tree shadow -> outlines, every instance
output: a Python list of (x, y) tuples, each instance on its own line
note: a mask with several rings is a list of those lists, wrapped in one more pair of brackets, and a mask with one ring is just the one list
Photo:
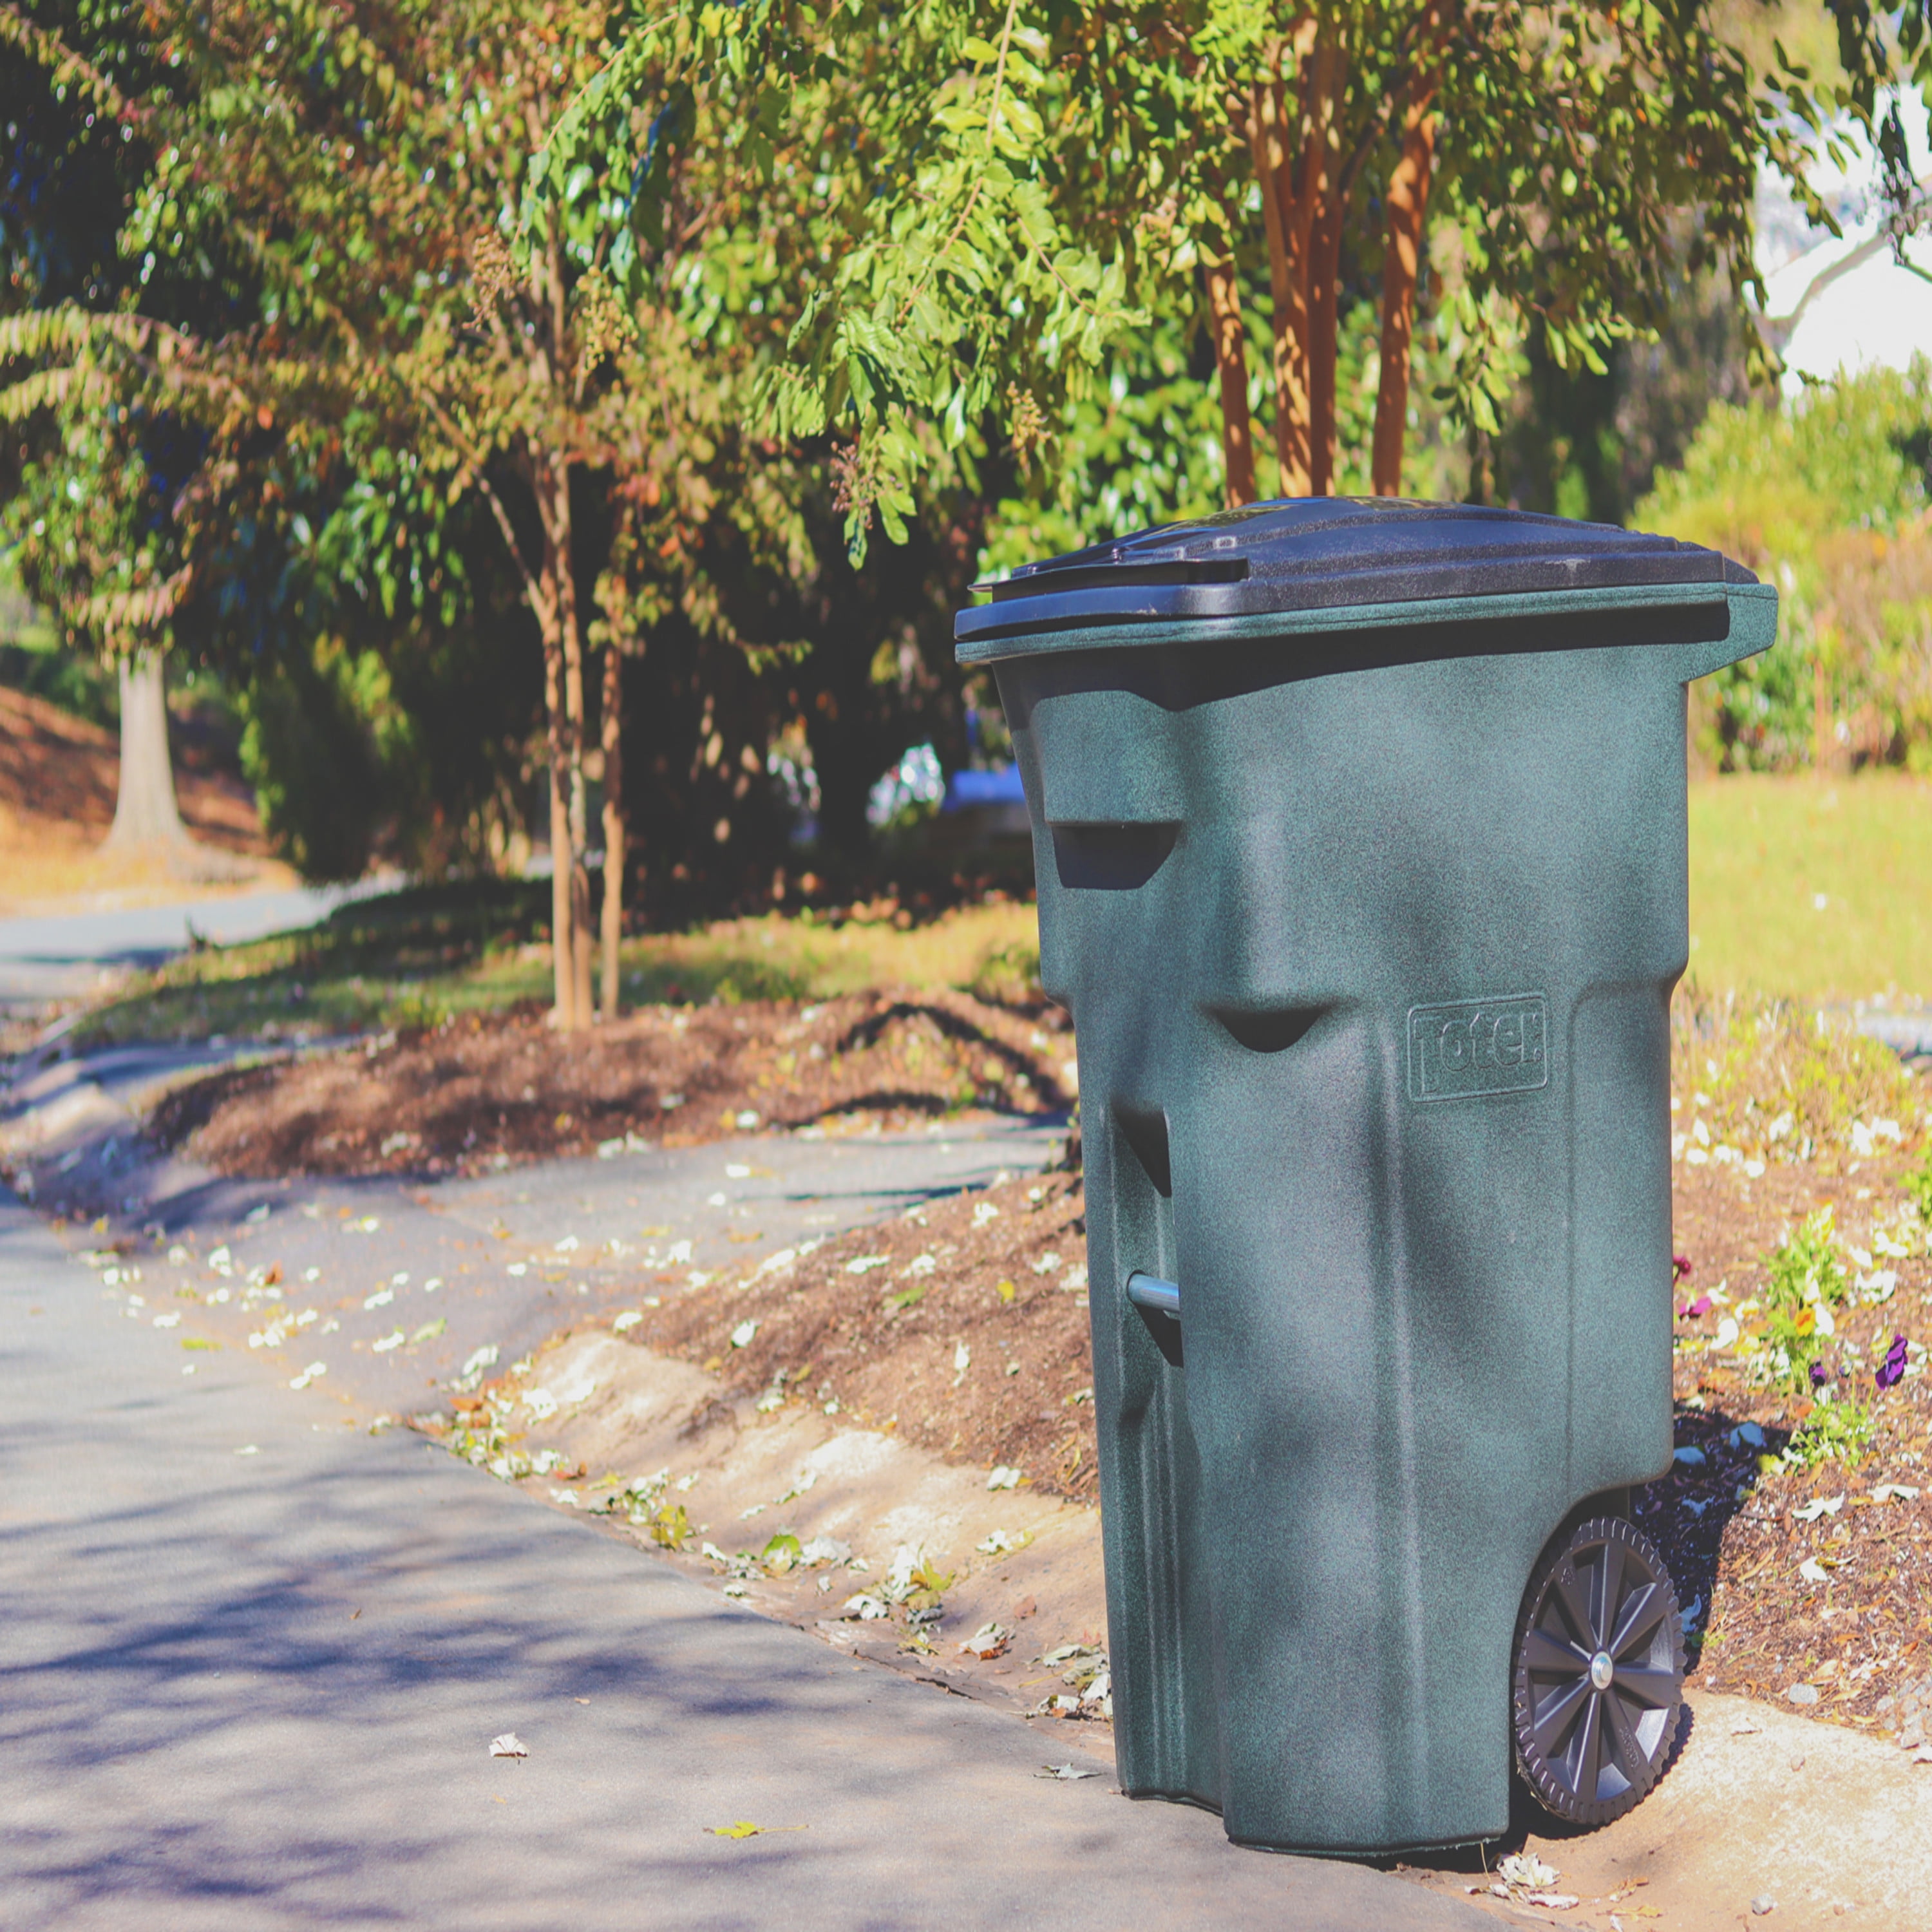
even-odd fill
[(1687, 1675), (1697, 1669), (1719, 1570), (1725, 1530), (1749, 1500), (1762, 1476), (1758, 1459), (1780, 1455), (1791, 1439), (1792, 1430), (1738, 1414), (1724, 1408), (1698, 1410), (1681, 1401), (1675, 1404), (1675, 1437), (1678, 1454), (1693, 1450), (1702, 1460), (1676, 1460), (1666, 1475), (1632, 1490), (1632, 1509), (1636, 1524), (1658, 1547), (1672, 1578), (1686, 1623)]

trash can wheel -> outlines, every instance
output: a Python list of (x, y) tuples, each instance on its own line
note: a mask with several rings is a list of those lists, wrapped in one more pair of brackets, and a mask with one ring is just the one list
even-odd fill
[(1682, 1624), (1676, 1589), (1659, 1553), (1647, 1538), (1620, 1516), (1585, 1520), (1556, 1539), (1533, 1574), (1518, 1624), (1513, 1670), (1513, 1722), (1517, 1765), (1528, 1788), (1546, 1810), (1570, 1822), (1601, 1826), (1628, 1812), (1648, 1793), (1660, 1773), (1678, 1726), (1684, 1664)]

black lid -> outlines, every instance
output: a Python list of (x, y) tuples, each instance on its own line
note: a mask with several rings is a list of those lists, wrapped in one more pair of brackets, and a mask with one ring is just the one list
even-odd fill
[(1189, 523), (1171, 524), (1021, 568), (1004, 581), (975, 585), (993, 601), (957, 614), (955, 635), (964, 656), (1000, 656), (982, 648), (998, 639), (1074, 628), (1423, 604), (1478, 597), (1533, 597), (1548, 592), (1708, 584), (1718, 600), (1727, 586), (1756, 584), (1755, 576), (1712, 550), (1606, 525), (1496, 508), (1377, 498), (1306, 498), (1264, 502)]

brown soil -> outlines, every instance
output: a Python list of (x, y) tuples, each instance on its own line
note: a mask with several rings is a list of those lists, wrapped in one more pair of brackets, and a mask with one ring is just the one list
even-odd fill
[[(1750, 1384), (1728, 1357), (1682, 1351), (1683, 1340), (1712, 1336), (1723, 1310), (1678, 1321), (1676, 1441), (1705, 1452), (1705, 1467), (1681, 1468), (1649, 1487), (1638, 1504), (1640, 1522), (1662, 1547), (1684, 1597), (1704, 1598), (1709, 1634), (1694, 1652), (1693, 1676), (1706, 1687), (1779, 1698), (1794, 1684), (1810, 1683), (1821, 1695), (1809, 1713), (1884, 1730), (1876, 1702), (1932, 1666), (1932, 1392), (1923, 1373), (1878, 1392), (1870, 1368), (1895, 1334), (1923, 1341), (1932, 1324), (1932, 1263), (1922, 1252), (1882, 1262), (1900, 1277), (1889, 1303), (1839, 1312), (1838, 1345), (1858, 1344), (1866, 1365), (1841, 1377), (1842, 1390), (1875, 1408), (1878, 1433), (1858, 1466), (1761, 1473), (1756, 1447), (1728, 1442), (1739, 1424), (1756, 1422), (1776, 1453), (1810, 1410), (1808, 1401)], [(1822, 1166), (1774, 1167), (1754, 1182), (1716, 1167), (1678, 1169), (1674, 1195), (1677, 1245), (1694, 1270), (1677, 1294), (1680, 1306), (1722, 1283), (1736, 1303), (1762, 1288), (1767, 1254), (1785, 1232), (1820, 1205), (1832, 1204), (1842, 1239), (1869, 1249), (1874, 1226), (1917, 1227), (1897, 1183), (1902, 1160), (1832, 1170)], [(1791, 1514), (1813, 1497), (1845, 1498), (1838, 1511), (1804, 1524)], [(1894, 1481), (1919, 1489), (1917, 1499), (1874, 1502), (1873, 1488)], [(1820, 1586), (1798, 1574), (1806, 1558), (1818, 1558), (1830, 1579)]]
[(670, 1147), (765, 1128), (904, 1128), (972, 1109), (1048, 1116), (1071, 1106), (1071, 1036), (1058, 1009), (1007, 1009), (957, 993), (896, 994), (883, 991), (807, 1006), (776, 1001), (687, 1009), (653, 1006), (580, 1035), (558, 1035), (537, 1008), (456, 1018), (437, 1028), (204, 1081), (171, 1095), (154, 1112), (150, 1130), (163, 1145), (186, 1144), (196, 1158), (232, 1176), (473, 1172), (588, 1152), (627, 1134)]
[(776, 1257), (650, 1308), (628, 1340), (700, 1366), (721, 1378), (717, 1404), (754, 1396), (772, 1406), (832, 1403), (854, 1425), (883, 1430), (959, 1465), (1016, 1469), (1028, 1487), (1081, 1502), (1097, 1499), (1082, 1190), (1076, 1175), (1026, 1176), (830, 1240), (788, 1264)]

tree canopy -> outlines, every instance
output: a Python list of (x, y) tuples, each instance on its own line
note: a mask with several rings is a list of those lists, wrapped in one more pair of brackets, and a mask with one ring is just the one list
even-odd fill
[(616, 52), (536, 158), (532, 206), (547, 206), (586, 165), (616, 179), (633, 160), (618, 106), (649, 109), (652, 145), (619, 212), (634, 232), (652, 228), (660, 156), (733, 130), (772, 181), (809, 166), (812, 256), (786, 288), (788, 354), (760, 375), (760, 423), (782, 437), (834, 432), (849, 440), (848, 531), (857, 546), (874, 512), (895, 538), (914, 509), (916, 483), (989, 427), (1028, 460), (1093, 396), (1118, 346), (1170, 315), (1205, 329), (1216, 354), (1227, 496), (1248, 501), (1258, 488), (1247, 305), (1264, 284), (1274, 488), (1284, 494), (1331, 490), (1337, 473), (1336, 356), (1344, 256), (1379, 260), (1372, 487), (1400, 490), (1417, 308), (1430, 259), (1454, 415), (1490, 428), (1509, 342), (1528, 333), (1562, 365), (1598, 365), (1610, 344), (1657, 325), (1685, 250), (1750, 285), (1752, 196), (1760, 158), (1786, 172), (1802, 196), (1804, 143), (1816, 108), (1792, 73), (1756, 74), (1699, 3), (1540, 6), (1509, 0), (1367, 0), (1276, 9), (1250, 0), (1045, 5), (760, 0), (728, 9), (690, 3), (639, 12)]

